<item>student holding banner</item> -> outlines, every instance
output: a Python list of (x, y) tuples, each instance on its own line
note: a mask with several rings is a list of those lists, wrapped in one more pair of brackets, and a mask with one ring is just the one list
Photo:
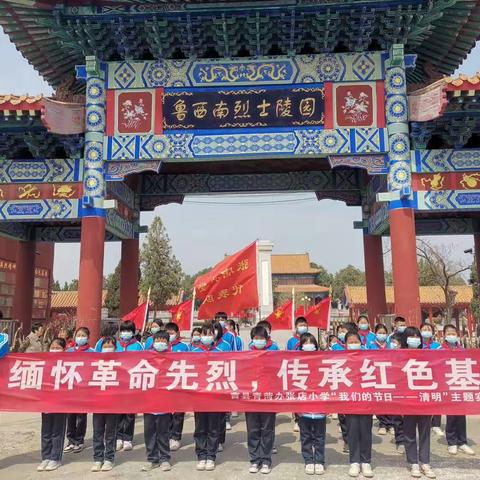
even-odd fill
[[(403, 420), (404, 438), (407, 462), (410, 464), (411, 472), (411, 476), (415, 478), (421, 478), (422, 474), (429, 478), (437, 478), (430, 466), (430, 441), (431, 415), (404, 415)], [(419, 329), (415, 327), (407, 327), (404, 332), (402, 338), (402, 348), (407, 349), (422, 349), (422, 337)], [(418, 444), (417, 441), (417, 429), (418, 431)]]

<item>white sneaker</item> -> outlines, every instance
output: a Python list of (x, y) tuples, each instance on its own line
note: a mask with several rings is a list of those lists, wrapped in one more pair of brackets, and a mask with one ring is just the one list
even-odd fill
[(101, 471), (102, 466), (102, 462), (94, 462), (93, 466), (91, 468), (91, 472), (97, 472)]
[(105, 461), (103, 465), (102, 466), (101, 471), (103, 472), (107, 471), (111, 471), (112, 470), (114, 466), (113, 462), (109, 461)]
[(334, 420), (338, 420), (338, 415), (337, 413), (333, 413), (331, 417), (333, 421)]
[(297, 422), (294, 422), (293, 430), (294, 432), (298, 432), (300, 431), (299, 426)]
[(405, 453), (405, 446), (402, 444), (398, 444), (396, 447), (396, 453), (402, 455), (406, 454)]
[(392, 435), (395, 435), (395, 431), (394, 427), (391, 427), (388, 429), (388, 433)]
[(49, 460), (44, 460), (38, 465), (37, 470), (38, 472), (44, 471), (47, 466), (49, 462)]
[(123, 449), (123, 440), (117, 439), (116, 442), (116, 451), (119, 451)]
[(351, 477), (358, 477), (360, 473), (360, 465), (357, 463), (352, 463), (350, 466), (350, 468), (348, 474)]
[(237, 412), (232, 412), (231, 414), (231, 418), (237, 418), (239, 417), (239, 413)]
[(248, 471), (253, 474), (254, 473), (258, 473), (259, 469), (259, 466), (256, 464), (251, 464)]
[(160, 470), (163, 471), (170, 471), (171, 469), (171, 464), (167, 461), (165, 461), (160, 464)]
[(450, 445), (452, 446), (448, 446), (447, 450), (450, 455), (456, 455), (458, 451), (458, 447), (455, 445)]
[(206, 460), (200, 460), (197, 464), (196, 469), (199, 471), (204, 471), (206, 466)]
[(78, 444), (80, 445), (75, 445), (73, 448), (73, 453), (80, 453), (84, 448), (84, 444)]
[(271, 471), (271, 467), (269, 465), (265, 464), (263, 464), (260, 470), (260, 473), (265, 474), (269, 474)]
[(315, 465), (313, 464), (309, 464), (305, 465), (305, 473), (308, 475), (314, 475), (315, 471)]
[(179, 450), (181, 446), (181, 442), (177, 440), (172, 439), (171, 438), (169, 442), (170, 450), (171, 451), (177, 451)]
[(314, 470), (315, 474), (320, 475), (324, 474), (325, 472), (325, 470), (324, 465), (320, 464), (316, 464), (314, 467)]
[(208, 471), (213, 471), (215, 468), (215, 462), (212, 460), (207, 460), (205, 466), (205, 470)]
[(414, 478), (421, 478), (422, 475), (421, 474), (420, 468), (418, 464), (412, 464), (411, 467), (411, 476)]
[(445, 434), (443, 430), (439, 427), (432, 427), (432, 432), (437, 435), (439, 436), (443, 436)]
[(278, 454), (278, 450), (276, 446), (273, 446), (272, 449), (272, 454)]
[(362, 473), (365, 478), (372, 478), (374, 477), (374, 473), (372, 469), (371, 464), (367, 463), (362, 463), (361, 465), (361, 469)]
[(470, 455), (475, 455), (475, 453), (473, 449), (469, 446), (466, 444), (464, 444), (460, 446), (459, 445), (458, 450), (459, 450), (464, 453)]
[(378, 435), (381, 435), (382, 436), (387, 434), (387, 429), (383, 427), (380, 427), (378, 430)]
[(422, 472), (427, 478), (434, 479), (436, 478), (436, 475), (428, 464), (424, 464), (420, 466), (420, 468)]
[(73, 444), (69, 443), (64, 447), (64, 453), (73, 452), (74, 446)]
[(61, 462), (57, 461), (50, 460), (45, 469), (45, 471), (52, 471), (56, 470), (61, 466)]
[(218, 452), (220, 453), (224, 451), (224, 445), (220, 443), (219, 443), (217, 451)]
[(226, 422), (226, 430), (228, 431), (232, 430), (232, 427), (230, 422)]
[(132, 442), (128, 441), (124, 441), (123, 444), (123, 450), (124, 452), (133, 450), (133, 446)]

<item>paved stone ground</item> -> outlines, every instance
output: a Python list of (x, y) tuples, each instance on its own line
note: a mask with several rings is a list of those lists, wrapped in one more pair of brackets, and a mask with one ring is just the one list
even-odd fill
[[(145, 462), (145, 453), (143, 441), (143, 421), (141, 416), (137, 417), (133, 452), (117, 452), (115, 468), (110, 472), (91, 473), (90, 468), (93, 462), (91, 438), (91, 416), (89, 416), (85, 450), (77, 454), (70, 453), (64, 456), (64, 465), (56, 472), (35, 472), (40, 459), (40, 414), (13, 413), (0, 413), (0, 480), (27, 480), (48, 477), (54, 479), (92, 479), (100, 477), (111, 479), (153, 478), (178, 479), (204, 478), (208, 480), (235, 480), (252, 479), (253, 475), (248, 473), (248, 454), (246, 444), (246, 429), (243, 415), (233, 421), (233, 430), (227, 433), (226, 450), (218, 456), (216, 470), (212, 472), (195, 472), (196, 462), (193, 441), (193, 415), (188, 415), (185, 422), (183, 444), (179, 451), (172, 454), (172, 471), (145, 473), (139, 471)], [(471, 458), (461, 453), (454, 457), (447, 454), (445, 438), (432, 435), (432, 452), (431, 463), (439, 479), (452, 480), (480, 480), (480, 417), (469, 417), (468, 431), (472, 446), (479, 454)], [(269, 478), (291, 480), (309, 478), (304, 473), (302, 458), (300, 452), (299, 433), (294, 433), (290, 414), (281, 414), (277, 416), (276, 441), (279, 453), (273, 456), (273, 470)], [(392, 436), (378, 436), (374, 425), (373, 463), (377, 480), (398, 480), (411, 478), (404, 457), (396, 454)], [(327, 424), (326, 455), (326, 472), (323, 479), (348, 479), (348, 455), (341, 453), (342, 443), (336, 420)], [(275, 332), (274, 337), (283, 349), (289, 335), (288, 332)], [(241, 334), (246, 341), (247, 330)]]
[[(143, 421), (141, 416), (137, 417), (133, 452), (117, 452), (115, 468), (110, 472), (93, 473), (89, 471), (93, 461), (91, 441), (91, 417), (89, 416), (85, 450), (79, 454), (70, 453), (64, 456), (64, 465), (56, 472), (36, 472), (36, 467), (40, 461), (40, 415), (1, 413), (0, 418), (0, 480), (24, 480), (48, 477), (54, 479), (92, 479), (100, 477), (114, 479), (130, 479), (135, 477), (156, 478), (194, 478), (205, 477), (210, 480), (225, 479), (250, 479), (254, 476), (248, 473), (248, 459), (245, 424), (243, 415), (233, 421), (233, 429), (227, 433), (226, 450), (218, 456), (216, 470), (212, 472), (195, 472), (196, 462), (193, 443), (193, 415), (188, 415), (185, 423), (183, 445), (179, 451), (172, 454), (173, 471), (164, 473), (157, 470), (152, 473), (139, 472), (145, 461), (145, 452), (143, 442)], [(479, 417), (472, 417), (469, 422), (469, 436), (472, 440), (472, 446), (478, 450), (479, 455), (472, 457), (460, 454), (454, 457), (447, 455), (445, 439), (432, 435), (432, 456), (431, 463), (439, 479), (476, 480), (480, 479), (479, 466), (480, 450), (474, 446), (480, 442)], [(273, 456), (274, 463), (270, 478), (295, 479), (308, 477), (304, 474), (298, 434), (293, 432), (291, 418), (287, 413), (277, 416), (276, 443), (279, 453)], [(379, 437), (374, 426), (373, 463), (377, 479), (397, 480), (410, 478), (404, 457), (395, 453), (392, 435)], [(342, 444), (336, 421), (330, 420), (327, 427), (327, 443), (326, 447), (327, 471), (323, 478), (330, 479), (348, 478), (348, 455), (341, 453)]]

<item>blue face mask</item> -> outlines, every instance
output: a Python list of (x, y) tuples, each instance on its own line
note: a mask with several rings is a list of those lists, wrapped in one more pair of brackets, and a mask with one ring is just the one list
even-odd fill
[(153, 344), (154, 349), (159, 352), (162, 352), (167, 350), (168, 348), (168, 344), (164, 342), (157, 342)]
[(75, 339), (75, 343), (79, 346), (83, 346), (87, 344), (88, 343), (88, 339), (87, 337), (83, 337), (77, 336)]
[(446, 342), (450, 344), (456, 344), (458, 341), (458, 336), (456, 335), (446, 335), (445, 338)]
[(298, 326), (297, 329), (298, 334), (301, 335), (308, 332), (308, 327), (306, 326)]
[(177, 336), (176, 334), (171, 334), (173, 335), (169, 335), (169, 340), (170, 342), (174, 342), (176, 340)]
[(407, 344), (409, 348), (417, 348), (419, 347), (421, 343), (421, 339), (417, 337), (408, 337), (407, 340)]
[(348, 344), (347, 347), (348, 350), (360, 350), (362, 346), (360, 345), (362, 344)]
[(120, 339), (125, 342), (131, 340), (133, 337), (133, 333), (130, 331), (122, 331), (124, 332), (120, 332)]
[(160, 331), (160, 327), (152, 327), (151, 329), (151, 333), (154, 334), (158, 333)]
[(206, 346), (210, 346), (214, 342), (214, 338), (211, 336), (201, 336), (201, 343)]
[(338, 335), (337, 335), (339, 340), (343, 343), (345, 342), (346, 333), (342, 332), (343, 333), (338, 333)]
[(381, 333), (377, 333), (376, 336), (377, 340), (381, 343), (384, 343), (387, 339), (387, 334)]
[(256, 349), (261, 349), (265, 348), (267, 341), (264, 339), (253, 339), (252, 343)]
[(369, 329), (369, 325), (367, 324), (362, 324), (364, 323), (358, 325), (358, 326), (360, 330), (365, 331)]
[(400, 326), (398, 327), (397, 328), (397, 332), (402, 333), (404, 333), (406, 329), (406, 326)]
[(201, 340), (201, 336), (199, 335), (193, 335), (191, 339), (193, 343), (198, 342), (202, 341)]
[(422, 338), (427, 339), (427, 340), (432, 338), (433, 337), (433, 333), (430, 331), (422, 331), (421, 334)]

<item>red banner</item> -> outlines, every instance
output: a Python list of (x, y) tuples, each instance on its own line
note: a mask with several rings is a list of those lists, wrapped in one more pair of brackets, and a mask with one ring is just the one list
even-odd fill
[(132, 321), (135, 325), (136, 329), (142, 330), (144, 327), (148, 312), (148, 301), (146, 301), (139, 305), (134, 309), (121, 318), (125, 321), (128, 320)]
[(192, 312), (193, 300), (191, 299), (184, 302), (169, 309), (169, 311), (172, 315), (172, 322), (176, 323), (181, 331), (186, 330), (191, 331), (192, 327)]
[(448, 351), (412, 350), (380, 351), (322, 352), (317, 353), (276, 351), (225, 353), (157, 353), (152, 351), (120, 353), (65, 353), (11, 354), (0, 360), (0, 411), (51, 412), (96, 412), (100, 413), (198, 411), (339, 412), (355, 414), (421, 414), (480, 415), (480, 350)]
[(239, 312), (246, 309), (258, 307), (257, 262), (257, 246), (255, 242), (240, 251), (226, 258), (205, 275), (197, 278), (194, 285), (196, 289), (196, 296), (204, 301), (198, 311), (198, 319), (211, 319), (218, 311), (231, 312)]

